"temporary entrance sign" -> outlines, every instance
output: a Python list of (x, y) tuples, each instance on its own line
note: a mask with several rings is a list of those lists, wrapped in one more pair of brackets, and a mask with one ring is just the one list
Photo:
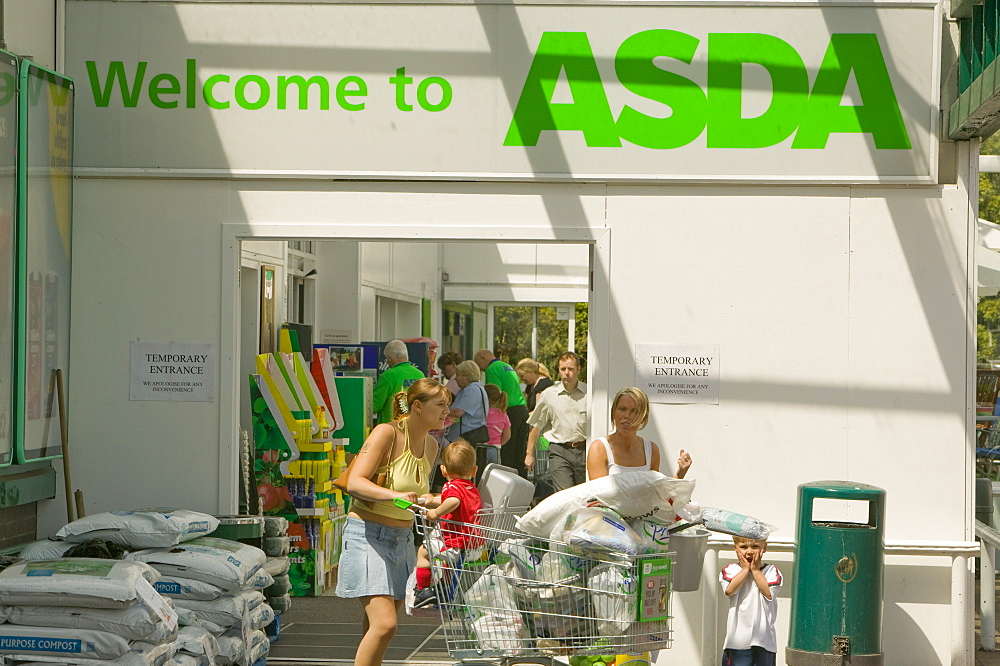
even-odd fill
[(646, 393), (650, 402), (682, 404), (719, 404), (720, 360), (719, 345), (635, 344), (636, 385)]
[(205, 343), (146, 342), (131, 341), (130, 383), (130, 400), (162, 400), (171, 401), (210, 402), (214, 400), (214, 383), (216, 358), (215, 345)]
[(553, 179), (920, 183), (936, 180), (941, 21), (935, 3), (817, 3), (663, 5), (373, 4), (71, 2), (67, 3), (67, 68), (82, 85), (78, 112), (89, 131), (80, 138), (80, 166), (134, 169), (425, 178)]

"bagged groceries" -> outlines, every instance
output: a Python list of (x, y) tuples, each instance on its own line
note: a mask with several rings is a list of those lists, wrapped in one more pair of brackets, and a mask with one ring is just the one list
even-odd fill
[(137, 589), (140, 580), (154, 584), (161, 575), (149, 565), (142, 562), (80, 558), (53, 560), (27, 561), (15, 564), (0, 572), (0, 605), (43, 605), (74, 606), (92, 608), (117, 608), (130, 606), (135, 603), (139, 596)]
[(515, 654), (520, 654), (522, 645), (527, 637), (527, 633), (517, 606), (517, 602), (511, 584), (495, 564), (486, 568), (465, 594), (474, 619), (472, 625), (478, 645), (484, 650), (499, 649)]
[(628, 568), (608, 563), (598, 565), (592, 569), (588, 577), (588, 587), (591, 588), (596, 617), (601, 618), (597, 623), (598, 633), (603, 636), (618, 636), (626, 633), (632, 622), (636, 620), (638, 592), (637, 581)]
[(204, 581), (231, 591), (245, 587), (254, 575), (264, 564), (266, 557), (261, 549), (234, 541), (209, 537), (200, 537), (169, 549), (151, 549), (138, 551), (125, 555), (129, 559), (149, 563), (164, 575), (181, 577)]
[(689, 502), (694, 488), (694, 481), (669, 477), (654, 471), (635, 471), (610, 475), (560, 491), (544, 499), (535, 507), (517, 520), (517, 527), (527, 534), (538, 537), (558, 539), (566, 515), (577, 508), (594, 504), (599, 504), (610, 508), (628, 521), (644, 517), (655, 517), (666, 522), (674, 522), (672, 505), (683, 506)]
[(158, 548), (169, 547), (213, 532), (219, 525), (219, 520), (212, 515), (181, 509), (156, 508), (131, 511), (115, 511), (88, 516), (69, 523), (58, 531), (56, 536), (66, 541), (81, 542), (93, 539), (105, 539), (132, 548)]
[(605, 507), (581, 507), (569, 513), (566, 517), (560, 537), (567, 544), (584, 552), (616, 552), (634, 556), (640, 553), (639, 537), (617, 513)]

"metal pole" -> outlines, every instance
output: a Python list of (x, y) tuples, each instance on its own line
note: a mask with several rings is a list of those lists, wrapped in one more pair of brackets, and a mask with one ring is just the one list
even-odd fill
[(981, 648), (985, 651), (995, 651), (995, 631), (996, 625), (995, 602), (996, 593), (995, 588), (995, 570), (996, 548), (984, 540), (980, 542), (981, 551), (980, 560), (980, 628)]
[(64, 393), (64, 386), (62, 369), (55, 369), (55, 374), (59, 415), (60, 433), (63, 462), (64, 490), (67, 510), (67, 521), (71, 522), (75, 520), (74, 516), (72, 487), (70, 475), (70, 460), (68, 442), (68, 431), (66, 415), (66, 407)]

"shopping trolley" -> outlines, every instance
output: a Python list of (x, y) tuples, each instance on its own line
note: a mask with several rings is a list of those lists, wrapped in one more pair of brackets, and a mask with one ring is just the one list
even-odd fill
[(485, 511), (478, 525), (448, 521), (427, 522), (417, 510), (418, 529), (466, 534), (467, 546), (461, 557), (431, 557), (444, 636), (449, 655), (463, 662), (491, 661), (505, 664), (528, 661), (550, 663), (557, 656), (635, 654), (669, 648), (672, 640), (670, 606), (673, 561), (670, 553), (630, 556), (626, 554), (582, 552), (558, 541), (532, 537), (515, 529), (516, 513)]

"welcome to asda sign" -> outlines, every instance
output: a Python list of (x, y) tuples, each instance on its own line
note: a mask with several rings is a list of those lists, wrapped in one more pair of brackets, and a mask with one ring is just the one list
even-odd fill
[[(78, 149), (82, 164), (150, 167), (323, 171), (328, 173), (446, 177), (555, 177), (926, 182), (934, 177), (937, 68), (932, 46), (937, 30), (932, 7), (798, 7), (768, 8), (492, 7), (493, 19), (468, 6), (209, 6), (70, 2), (70, 18), (128, 23), (159, 13), (165, 36), (115, 48), (113, 25), (99, 28), (100, 41), (71, 32), (70, 61), (76, 63), (81, 118), (109, 125), (108, 140)], [(232, 48), (241, 57), (226, 57), (226, 46), (188, 39), (190, 33), (234, 23), (249, 43), (288, 36), (288, 47)], [(113, 137), (152, 126), (157, 156), (134, 154)], [(307, 8), (312, 19), (325, 17), (313, 49), (290, 44)], [(127, 131), (114, 136), (110, 123)], [(90, 5), (105, 5), (92, 17)]]

